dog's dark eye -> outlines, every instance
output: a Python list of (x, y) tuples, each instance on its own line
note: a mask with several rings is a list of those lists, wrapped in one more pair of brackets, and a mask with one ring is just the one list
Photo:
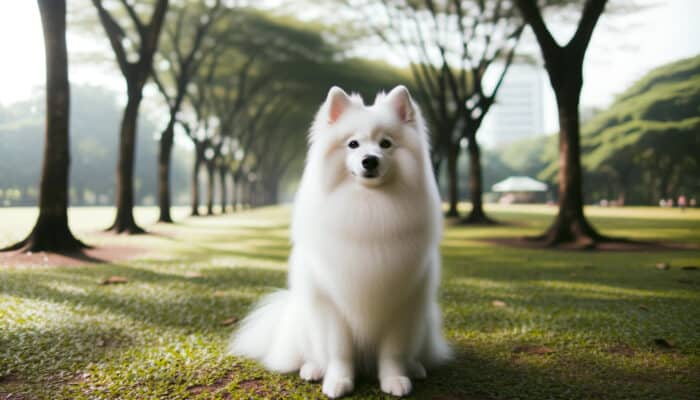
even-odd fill
[(355, 140), (353, 140), (348, 143), (348, 147), (352, 149), (355, 149), (359, 147), (359, 143)]
[(392, 142), (391, 141), (387, 139), (382, 139), (379, 144), (381, 148), (387, 149), (391, 147), (392, 146)]

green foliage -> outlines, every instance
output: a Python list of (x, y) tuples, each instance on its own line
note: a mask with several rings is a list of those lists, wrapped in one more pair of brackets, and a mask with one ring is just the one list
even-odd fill
[[(369, 102), (378, 91), (388, 89), (400, 83), (411, 87), (407, 73), (377, 62), (341, 57), (342, 50), (324, 40), (324, 33), (329, 27), (316, 23), (303, 23), (289, 16), (273, 14), (252, 8), (237, 8), (230, 10), (230, 17), (221, 18), (212, 34), (215, 41), (223, 44), (217, 49), (218, 53), (208, 58), (195, 79), (198, 89), (191, 95), (193, 104), (203, 97), (205, 110), (198, 118), (214, 117), (219, 121), (218, 130), (209, 133), (231, 138), (237, 148), (244, 150), (242, 159), (222, 161), (232, 165), (236, 173), (253, 174), (273, 192), (284, 177), (293, 180), (299, 176), (306, 145), (306, 133), (316, 111), (331, 86), (338, 85), (350, 92), (360, 92)], [(253, 123), (260, 109), (265, 109), (259, 122)]]
[[(111, 264), (64, 267), (8, 267), (0, 263), (0, 392), (12, 398), (83, 399), (212, 399), (323, 399), (319, 384), (304, 383), (296, 374), (282, 375), (265, 371), (257, 364), (225, 355), (226, 344), (234, 327), (223, 322), (232, 317), (242, 318), (258, 298), (285, 284), (290, 209), (266, 208), (233, 216), (187, 219), (176, 225), (147, 225), (157, 236), (120, 238), (120, 246), (149, 248), (152, 252)], [(578, 253), (510, 248), (481, 240), (493, 236), (517, 237), (542, 231), (552, 219), (554, 210), (543, 205), (486, 209), (494, 218), (514, 223), (507, 228), (447, 227), (442, 249), (444, 270), (440, 299), (448, 338), (455, 351), (455, 359), (447, 367), (429, 371), (428, 379), (416, 382), (414, 399), (695, 399), (699, 391), (700, 340), (696, 326), (700, 317), (699, 272), (682, 270), (681, 266), (700, 264), (699, 249), (647, 253), (613, 252)], [(594, 223), (607, 228), (605, 233), (639, 239), (659, 239), (700, 243), (699, 212), (644, 208), (607, 209), (595, 208), (586, 211)], [(86, 235), (110, 221), (111, 209), (75, 209), (71, 219), (80, 238), (101, 246), (116, 239)], [(4, 235), (32, 227), (33, 215), (17, 209), (0, 209), (0, 247), (11, 240)], [(380, 393), (375, 378), (361, 378), (351, 399), (393, 399)], [(157, 209), (135, 209), (140, 225), (155, 219)], [(126, 277), (128, 284), (101, 286), (98, 281), (112, 275)], [(552, 349), (547, 355), (518, 350), (528, 345)], [(673, 342), (671, 350), (655, 346), (655, 338)], [(659, 262), (671, 263), (667, 272), (654, 267)], [(174, 208), (176, 215), (188, 211)]]

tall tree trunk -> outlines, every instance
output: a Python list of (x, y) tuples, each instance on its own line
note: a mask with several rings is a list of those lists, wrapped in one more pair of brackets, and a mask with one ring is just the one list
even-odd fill
[(266, 200), (267, 200), (267, 204), (272, 205), (278, 204), (279, 200), (279, 197), (278, 182), (273, 182), (268, 185), (267, 186), (267, 192), (268, 196)]
[(2, 250), (70, 252), (79, 250), (87, 246), (74, 237), (68, 225), (67, 209), (69, 200), (69, 167), (70, 163), (69, 128), (70, 92), (68, 76), (68, 63), (65, 37), (66, 27), (66, 0), (38, 0), (44, 34), (46, 63), (46, 115), (45, 140), (39, 198), (39, 215), (34, 227), (26, 239)]
[(195, 159), (193, 165), (192, 177), (191, 186), (191, 216), (199, 216), (199, 202), (200, 198), (199, 187), (199, 177), (201, 169), (202, 164), (204, 159), (204, 155), (200, 145), (197, 143), (195, 143)]
[(250, 183), (240, 178), (239, 183), (239, 194), (238, 205), (241, 210), (245, 209), (250, 203)]
[(206, 164), (207, 180), (207, 215), (214, 215), (213, 207), (214, 205), (214, 196), (215, 176), (214, 172), (215, 168), (213, 161), (208, 160), (204, 163)]
[(158, 190), (159, 208), (160, 212), (158, 222), (171, 223), (173, 222), (170, 211), (171, 206), (170, 185), (170, 163), (173, 145), (174, 127), (175, 120), (172, 117), (162, 135), (160, 141), (158, 163)]
[(221, 192), (220, 193), (220, 197), (221, 213), (224, 214), (227, 212), (227, 193), (228, 187), (227, 183), (228, 169), (226, 166), (220, 166), (219, 168), (220, 188)]
[(136, 149), (136, 133), (138, 117), (138, 112), (142, 96), (140, 84), (129, 88), (129, 93), (126, 107), (121, 124), (119, 153), (117, 167), (116, 205), (117, 211), (115, 222), (106, 230), (118, 233), (136, 234), (145, 232), (142, 228), (137, 225), (133, 217), (134, 197), (133, 183), (134, 167), (134, 157)]
[(257, 183), (258, 182), (254, 181), (248, 184), (248, 202), (250, 207), (253, 208), (258, 206), (258, 198)]
[[(558, 198), (559, 212), (553, 223), (541, 237), (549, 244), (555, 244), (571, 242), (587, 247), (594, 245), (597, 240), (603, 239), (589, 223), (583, 212), (583, 195), (582, 191), (583, 183), (580, 155), (580, 141), (579, 108), (580, 84), (577, 90), (572, 90), (570, 86), (555, 87), (560, 122), (559, 143), (559, 163), (560, 167), (558, 176), (559, 184)], [(581, 70), (573, 73), (569, 72), (571, 82), (581, 81)]]
[(464, 224), (494, 224), (495, 222), (486, 215), (483, 209), (483, 177), (480, 154), (480, 149), (476, 139), (476, 131), (467, 134), (468, 144), (467, 148), (469, 156), (469, 179), (468, 184), (472, 208), (468, 216), (461, 221)]
[(431, 157), (431, 161), (433, 168), (434, 177), (436, 182), (439, 186), (441, 168), (443, 164), (443, 156), (434, 155)]
[(236, 178), (235, 173), (233, 173), (232, 176), (231, 198), (230, 200), (231, 212), (236, 212), (237, 210), (238, 192), (238, 182)]
[(445, 217), (459, 217), (459, 213), (457, 208), (459, 199), (458, 176), (458, 164), (459, 146), (451, 146), (446, 150), (448, 185), (447, 189), (448, 191), (448, 199), (449, 207)]
[(559, 153), (560, 157), (558, 205), (560, 210), (553, 223), (544, 234), (536, 238), (542, 240), (549, 246), (570, 243), (584, 247), (594, 247), (597, 242), (610, 239), (599, 234), (589, 223), (583, 214), (583, 196), (582, 191), (583, 183), (580, 156), (580, 137), (579, 102), (583, 81), (582, 69), (585, 53), (598, 20), (604, 10), (607, 0), (585, 0), (582, 15), (573, 37), (566, 46), (560, 46), (552, 36), (545, 24), (540, 9), (535, 0), (517, 0), (516, 3), (527, 23), (531, 26), (539, 44), (551, 85), (555, 93), (559, 117)]
[(129, 49), (125, 48), (125, 31), (119, 23), (105, 7), (102, 0), (92, 0), (93, 5), (97, 8), (98, 16), (108, 38), (120, 70), (126, 81), (128, 100), (121, 124), (119, 156), (117, 168), (116, 202), (117, 210), (115, 221), (107, 230), (119, 233), (144, 233), (143, 229), (136, 224), (133, 217), (134, 196), (133, 183), (134, 161), (136, 141), (136, 134), (139, 106), (142, 99), (142, 90), (151, 73), (154, 53), (157, 47), (161, 30), (168, 6), (168, 0), (161, 0), (155, 1), (150, 21), (145, 25), (139, 18), (132, 2), (122, 2), (136, 29), (139, 40), (138, 57), (136, 61), (131, 61), (128, 56)]

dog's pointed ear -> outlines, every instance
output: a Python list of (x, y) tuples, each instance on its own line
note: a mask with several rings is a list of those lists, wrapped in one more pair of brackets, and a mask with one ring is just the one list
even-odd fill
[(385, 100), (395, 111), (399, 119), (403, 122), (412, 122), (415, 116), (415, 112), (409, 91), (404, 85), (397, 86), (388, 93)]
[(326, 101), (328, 105), (328, 123), (331, 124), (335, 123), (351, 104), (351, 100), (345, 91), (343, 91), (340, 87), (334, 86), (329, 90)]

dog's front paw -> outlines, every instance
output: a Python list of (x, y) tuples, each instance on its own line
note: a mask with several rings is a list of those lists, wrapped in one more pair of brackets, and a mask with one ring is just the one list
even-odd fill
[(405, 376), (391, 376), (389, 377), (381, 378), (380, 380), (381, 390), (386, 393), (396, 396), (403, 396), (407, 395), (411, 392), (412, 388), (411, 382), (409, 378)]
[(301, 378), (306, 381), (319, 381), (323, 376), (323, 370), (315, 364), (311, 362), (306, 362), (301, 368), (299, 374)]
[(323, 382), (322, 388), (322, 392), (330, 398), (338, 398), (350, 393), (353, 389), (354, 385), (352, 379), (348, 377), (329, 376), (327, 375)]

